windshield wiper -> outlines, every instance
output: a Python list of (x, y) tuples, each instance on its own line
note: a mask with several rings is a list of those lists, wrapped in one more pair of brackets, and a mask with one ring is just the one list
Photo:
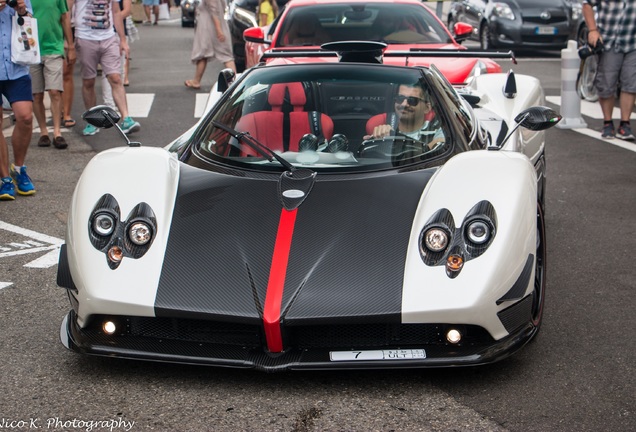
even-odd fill
[(223, 124), (213, 120), (211, 124), (227, 132), (242, 143), (244, 143), (266, 158), (270, 163), (274, 160), (278, 161), (285, 168), (290, 171), (294, 171), (297, 169), (291, 163), (268, 147), (261, 143), (247, 132), (239, 132)]

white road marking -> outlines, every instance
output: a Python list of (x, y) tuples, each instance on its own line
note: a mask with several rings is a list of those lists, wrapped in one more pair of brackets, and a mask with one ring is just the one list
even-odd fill
[(14, 284), (11, 282), (0, 282), (0, 289), (2, 289), (10, 286)]
[[(36, 253), (47, 252), (46, 254), (24, 265), (24, 267), (35, 268), (48, 268), (57, 264), (59, 255), (59, 250), (64, 240), (24, 228), (1, 221), (0, 222), (0, 230), (8, 231), (31, 239), (20, 242), (13, 242), (5, 244), (0, 244), (0, 258)], [(1, 284), (7, 282), (0, 282)]]
[[(610, 139), (605, 139), (600, 137), (600, 131), (595, 130), (588, 128), (574, 128), (569, 130), (571, 130), (607, 143), (630, 151), (636, 152), (636, 143), (633, 141), (627, 141), (616, 138)], [(603, 116), (599, 102), (592, 102), (581, 100), (581, 114), (594, 119), (603, 120)], [(546, 96), (546, 100), (551, 103), (556, 105), (561, 106), (561, 96)], [(619, 108), (614, 108), (613, 118), (620, 118), (620, 112)], [(632, 119), (636, 119), (636, 114), (632, 112), (631, 117)]]
[(154, 101), (155, 95), (154, 93), (127, 93), (127, 100), (129, 115), (134, 118), (145, 118), (149, 117), (150, 110)]

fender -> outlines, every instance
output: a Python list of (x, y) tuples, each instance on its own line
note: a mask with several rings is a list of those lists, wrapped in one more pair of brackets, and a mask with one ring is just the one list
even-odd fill
[[(88, 164), (78, 182), (71, 201), (66, 239), (69, 268), (77, 291), (71, 294), (79, 298), (78, 324), (85, 326), (85, 319), (94, 312), (92, 304), (99, 303), (99, 313), (107, 313), (142, 316), (154, 316), (154, 302), (174, 206), (180, 170), (176, 156), (161, 148), (139, 147), (121, 147), (100, 152)], [(147, 203), (155, 213), (157, 225), (156, 236), (147, 253), (140, 259), (125, 258), (115, 271), (109, 268), (105, 254), (91, 245), (88, 231), (90, 215), (99, 199), (106, 194), (110, 194), (117, 200), (120, 210), (120, 219), (124, 220), (135, 206), (142, 202)]]
[[(507, 130), (512, 130), (515, 124), (514, 119), (519, 112), (528, 107), (532, 106), (545, 105), (545, 96), (539, 80), (533, 76), (515, 74), (518, 89), (523, 89), (513, 98), (508, 98), (503, 95), (502, 85), (506, 80), (506, 74), (487, 74), (476, 77), (469, 85), (473, 92), (481, 98), (479, 106), (499, 116), (507, 125)], [(520, 127), (510, 138), (502, 150), (524, 153), (535, 165), (543, 153), (545, 144), (545, 132), (528, 130)]]
[[(509, 152), (496, 152), (484, 150), (459, 154), (447, 162), (430, 181), (424, 191), (415, 216), (408, 247), (405, 269), (402, 311), (402, 322), (407, 323), (426, 323), (443, 322), (451, 317), (455, 323), (477, 323), (489, 331), (493, 338), (500, 339), (509, 335), (495, 314), (513, 303), (507, 301), (500, 305), (496, 303), (513, 285), (522, 272), (528, 256), (536, 254), (536, 215), (537, 197), (536, 174), (532, 164), (523, 155)], [(451, 280), (446, 274), (444, 266), (428, 267), (423, 261), (420, 254), (420, 233), (433, 214), (444, 207), (450, 211), (458, 228), (470, 209), (483, 199), (489, 201), (496, 211), (497, 221), (496, 235), (492, 243), (483, 255), (465, 263), (461, 273)], [(525, 293), (529, 293), (533, 285), (533, 273)], [(458, 179), (472, 179), (466, 183)], [(493, 313), (482, 313), (489, 310)]]

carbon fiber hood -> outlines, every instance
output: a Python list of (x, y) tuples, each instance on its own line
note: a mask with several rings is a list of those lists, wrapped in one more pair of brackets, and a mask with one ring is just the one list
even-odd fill
[[(297, 211), (286, 274), (281, 310), (282, 320), (288, 324), (331, 322), (363, 322), (370, 319), (399, 322), (405, 257), (414, 215), (423, 191), (434, 170), (405, 173), (393, 173), (381, 176), (355, 177), (345, 180), (319, 174), (311, 192)], [(261, 320), (282, 206), (277, 190), (278, 178), (258, 179), (225, 175), (182, 165), (179, 188), (155, 304), (156, 316), (190, 317), (253, 323)]]

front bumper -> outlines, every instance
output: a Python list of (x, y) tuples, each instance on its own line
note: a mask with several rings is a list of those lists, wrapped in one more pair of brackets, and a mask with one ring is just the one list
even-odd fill
[[(466, 344), (453, 345), (445, 341), (443, 329), (449, 325), (437, 324), (358, 325), (353, 333), (342, 336), (351, 326), (336, 325), (320, 328), (311, 327), (309, 331), (296, 329), (292, 330), (291, 339), (303, 339), (302, 343), (289, 345), (287, 350), (279, 354), (271, 354), (264, 349), (260, 329), (255, 325), (216, 323), (198, 320), (183, 320), (161, 318), (121, 317), (94, 317), (93, 322), (83, 329), (77, 325), (75, 312), (71, 311), (65, 318), (60, 329), (61, 341), (67, 348), (84, 354), (156, 361), (238, 368), (247, 368), (270, 372), (289, 370), (344, 369), (387, 369), (471, 366), (496, 362), (511, 355), (525, 345), (539, 330), (528, 322), (520, 325), (506, 338), (495, 342), (481, 327), (465, 326), (463, 330), (472, 336)], [(425, 358), (332, 361), (330, 355), (332, 351), (350, 352), (355, 351), (368, 352), (373, 350), (396, 351), (400, 350), (425, 352)], [(114, 336), (108, 336), (101, 329), (101, 320), (114, 318), (123, 330)], [(361, 341), (353, 345), (345, 345), (347, 338)], [(381, 334), (382, 344), (371, 332)]]
[[(509, 47), (549, 49), (561, 49), (567, 47), (567, 42), (570, 37), (570, 28), (567, 22), (560, 22), (541, 25), (536, 23), (501, 20), (496, 20), (491, 22), (490, 27), (493, 45), (499, 47)], [(552, 30), (552, 33), (541, 34), (543, 31)]]

